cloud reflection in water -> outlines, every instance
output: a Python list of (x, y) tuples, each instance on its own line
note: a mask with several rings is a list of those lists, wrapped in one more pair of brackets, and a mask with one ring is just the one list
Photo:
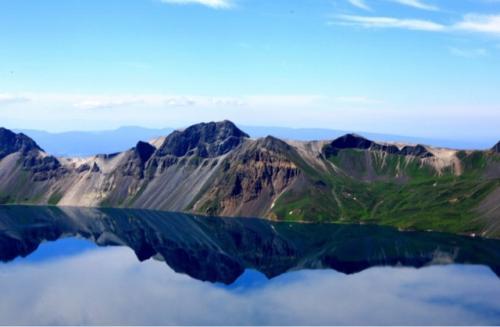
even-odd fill
[(191, 324), (219, 325), (236, 324), (306, 324), (310, 325), (323, 324), (460, 324), (500, 324), (500, 280), (489, 268), (482, 266), (436, 266), (417, 270), (412, 268), (373, 268), (354, 275), (346, 275), (330, 270), (304, 270), (286, 274), (265, 282), (255, 272), (247, 272), (231, 287), (199, 281), (173, 271), (161, 261), (149, 260), (140, 264), (131, 249), (122, 247), (90, 249), (78, 254), (39, 261), (19, 260), (14, 264), (0, 264), (0, 324), (176, 324), (180, 325)]

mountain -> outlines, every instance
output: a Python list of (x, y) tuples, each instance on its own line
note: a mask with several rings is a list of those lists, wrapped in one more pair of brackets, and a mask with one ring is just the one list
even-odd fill
[[(24, 129), (15, 130), (15, 132), (23, 133), (35, 140), (46, 151), (56, 156), (90, 156), (96, 153), (112, 153), (125, 151), (135, 145), (138, 139), (145, 140), (156, 139), (169, 134), (175, 130), (171, 128), (155, 129), (130, 126), (114, 130), (100, 131), (77, 131), (54, 133), (44, 131)], [(304, 141), (315, 140), (329, 140), (339, 137), (349, 132), (331, 129), (309, 128), (268, 127), (246, 126), (241, 127), (251, 138), (259, 138), (271, 135), (280, 139)], [(452, 140), (416, 137), (401, 135), (382, 134), (365, 132), (359, 132), (363, 136), (374, 140), (397, 141), (410, 143), (427, 144), (442, 147), (447, 147), (465, 149), (488, 149), (494, 141), (478, 137), (467, 140)]]
[[(334, 139), (349, 133), (351, 131), (321, 128), (300, 128), (278, 127), (248, 126), (241, 126), (244, 131), (254, 138), (258, 138), (272, 135), (278, 138), (288, 140), (306, 141), (315, 140), (329, 140)], [(446, 147), (464, 149), (488, 149), (495, 140), (488, 139), (478, 136), (467, 139), (445, 139), (429, 137), (419, 137), (408, 135), (397, 135), (360, 131), (356, 133), (373, 140), (397, 141), (407, 143), (426, 144), (438, 147)]]
[(18, 134), (14, 133), (9, 130), (4, 128), (0, 128), (0, 160), (7, 156), (13, 153), (18, 152), (25, 154), (32, 151), (41, 151), (41, 148), (31, 139), (22, 133)]
[(493, 152), (500, 153), (500, 141), (491, 149)]
[(500, 154), (495, 150), (477, 151), (430, 147), (426, 145), (376, 142), (356, 134), (348, 134), (329, 141), (286, 141), (270, 136), (253, 140), (230, 121), (197, 124), (151, 142), (138, 142), (134, 148), (118, 153), (97, 155), (85, 158), (57, 158), (46, 153), (26, 136), (3, 130), (0, 147), (5, 155), (0, 161), (0, 202), (5, 203), (54, 204), (63, 206), (126, 207), (178, 211), (221, 216), (251, 216), (277, 220), (319, 222), (370, 223), (390, 225), (405, 229), (433, 230), (500, 237)]

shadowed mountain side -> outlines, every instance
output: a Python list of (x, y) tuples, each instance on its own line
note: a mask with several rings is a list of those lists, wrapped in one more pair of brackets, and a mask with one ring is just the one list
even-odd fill
[(378, 151), (390, 154), (403, 155), (408, 156), (406, 155), (422, 158), (431, 157), (434, 155), (422, 145), (414, 145), (416, 146), (406, 145), (400, 148), (398, 146), (390, 144), (381, 144), (377, 143), (355, 134), (347, 134), (334, 140), (323, 148), (323, 152), (327, 158), (328, 157), (338, 154), (340, 150), (347, 149), (369, 150)]
[(79, 236), (89, 239), (102, 246), (119, 245), (130, 247), (141, 261), (153, 258), (163, 260), (174, 270), (204, 281), (232, 283), (247, 269), (255, 269), (272, 278), (289, 271), (301, 269), (333, 269), (348, 274), (354, 273), (376, 266), (405, 266), (418, 268), (431, 265), (459, 263), (487, 265), (498, 275), (500, 271), (500, 241), (465, 237), (438, 233), (400, 232), (392, 228), (365, 225), (307, 224), (274, 223), (256, 219), (225, 219), (214, 217), (202, 217), (184, 214), (130, 209), (101, 209), (13, 206), (0, 206), (0, 260), (8, 261), (20, 256), (24, 257), (36, 250), (40, 243), (66, 237)]
[(495, 153), (500, 153), (500, 140), (492, 149), (492, 151), (497, 152)]
[(14, 133), (7, 129), (0, 127), (0, 160), (9, 155), (13, 153), (20, 152), (25, 154), (30, 152), (37, 151), (41, 151), (41, 148), (31, 139), (22, 133), (18, 134)]

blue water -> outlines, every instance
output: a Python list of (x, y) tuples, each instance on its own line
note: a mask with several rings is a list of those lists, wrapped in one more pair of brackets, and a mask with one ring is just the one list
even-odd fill
[(54, 242), (48, 242), (40, 244), (36, 251), (32, 253), (28, 256), (24, 258), (19, 257), (15, 259), (15, 263), (19, 262), (20, 263), (33, 262), (33, 263), (46, 261), (47, 260), (61, 259), (65, 257), (74, 256), (81, 254), (88, 250), (95, 249), (98, 247), (95, 244), (88, 240), (76, 238), (64, 238)]

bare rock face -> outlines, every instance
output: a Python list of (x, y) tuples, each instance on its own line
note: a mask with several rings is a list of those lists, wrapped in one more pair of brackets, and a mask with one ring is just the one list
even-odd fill
[(190, 127), (182, 131), (176, 131), (167, 137), (162, 145), (155, 154), (158, 156), (172, 155), (178, 157), (196, 155), (202, 158), (210, 158), (219, 156), (225, 154), (240, 145), (249, 136), (236, 127), (232, 122), (226, 121), (214, 122), (198, 124)]
[(101, 171), (98, 165), (96, 165), (98, 164), (94, 162), (91, 170), (92, 173), (99, 173)]
[(166, 137), (162, 145), (153, 153), (145, 164), (144, 175), (147, 179), (152, 179), (159, 175), (161, 175), (174, 166), (180, 169), (186, 165), (190, 166), (189, 170), (203, 162), (207, 163), (204, 159), (213, 159), (226, 154), (236, 149), (247, 140), (249, 136), (236, 127), (231, 121), (223, 121), (221, 122), (214, 122), (197, 124), (180, 131), (175, 131)]
[(145, 142), (139, 141), (134, 149), (135, 153), (140, 160), (141, 162), (146, 163), (156, 150), (156, 148), (150, 144)]
[(402, 149), (400, 150), (398, 154), (403, 155), (409, 155), (421, 158), (426, 158), (433, 157), (433, 155), (427, 148), (422, 145), (417, 145), (415, 146), (406, 146)]
[(25, 135), (21, 133), (17, 134), (9, 130), (4, 128), (0, 128), (0, 160), (10, 154), (17, 152), (21, 152), (25, 154), (32, 151), (41, 151), (41, 149), (32, 139)]
[(500, 141), (491, 149), (493, 152), (500, 153)]
[(5, 128), (0, 128), (0, 160), (9, 155), (15, 153), (20, 153), (21, 166), (23, 170), (31, 173), (31, 180), (35, 182), (39, 181), (43, 181), (63, 175), (66, 171), (57, 158), (43, 154), (43, 150), (29, 137), (21, 133), (17, 134)]
[(375, 143), (371, 141), (356, 134), (347, 134), (334, 140), (329, 144), (325, 147), (324, 151), (327, 156), (331, 154), (335, 154), (338, 150), (345, 149), (358, 149), (367, 150)]
[(130, 151), (130, 155), (120, 169), (123, 175), (128, 176), (132, 176), (136, 177), (140, 179), (144, 178), (144, 174), (145, 166), (148, 161), (157, 149), (150, 144), (145, 142), (139, 141), (136, 146)]
[(42, 157), (34, 155), (30, 155), (25, 158), (23, 162), (23, 168), (31, 172), (33, 181), (45, 181), (53, 178), (56, 179), (62, 176), (68, 172), (66, 168), (62, 167), (62, 166), (58, 159), (52, 156), (48, 156)]
[(347, 134), (336, 139), (329, 144), (326, 145), (323, 149), (323, 154), (327, 157), (337, 154), (339, 150), (350, 149), (366, 150), (386, 152), (386, 153), (405, 156), (412, 156), (422, 158), (428, 158), (434, 155), (424, 146), (419, 144), (414, 146), (409, 145), (405, 146), (401, 149), (394, 145), (377, 143), (355, 134)]
[(90, 171), (91, 169), (90, 165), (86, 164), (83, 164), (81, 165), (75, 169), (75, 172), (78, 173), (82, 173)]
[(214, 187), (207, 197), (208, 199), (204, 204), (200, 206), (205, 213), (229, 215), (235, 212), (240, 215), (265, 215), (275, 198), (295, 181), (300, 175), (300, 170), (291, 158), (297, 154), (293, 147), (278, 139), (270, 136), (260, 140), (249, 142), (228, 157), (223, 164), (223, 171), (217, 180), (213, 182)]

